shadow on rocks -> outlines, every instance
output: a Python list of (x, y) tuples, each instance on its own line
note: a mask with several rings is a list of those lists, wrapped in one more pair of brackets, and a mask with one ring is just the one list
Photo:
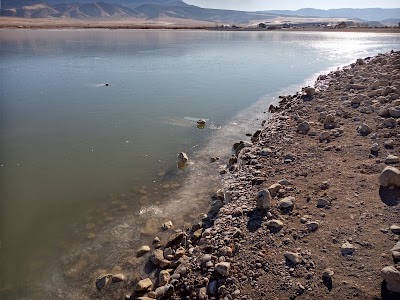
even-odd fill
[(265, 213), (256, 208), (255, 209), (251, 211), (247, 214), (248, 218), (247, 227), (250, 232), (254, 232), (258, 230), (261, 226), (263, 221), (264, 215)]
[(323, 284), (327, 287), (328, 291), (331, 291), (333, 287), (333, 283), (332, 278), (328, 277), (324, 277), (322, 278), (323, 280)]
[(395, 206), (399, 204), (400, 202), (400, 189), (398, 188), (392, 189), (386, 188), (381, 186), (379, 190), (379, 195), (383, 203), (384, 202), (386, 205), (391, 206)]
[(382, 281), (381, 286), (381, 299), (384, 300), (398, 300), (399, 298), (399, 294), (396, 294), (391, 292), (387, 290), (386, 283), (385, 281)]

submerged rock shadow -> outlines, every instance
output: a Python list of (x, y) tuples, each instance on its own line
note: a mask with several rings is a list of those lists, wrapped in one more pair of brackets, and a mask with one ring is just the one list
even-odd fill
[(382, 202), (389, 206), (395, 206), (399, 204), (400, 202), (400, 189), (398, 188), (391, 189), (380, 186), (379, 193), (380, 199), (381, 197)]

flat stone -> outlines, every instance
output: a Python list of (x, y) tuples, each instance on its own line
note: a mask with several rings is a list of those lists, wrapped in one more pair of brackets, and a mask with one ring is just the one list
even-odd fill
[(355, 249), (353, 245), (348, 242), (344, 242), (346, 243), (343, 243), (341, 247), (341, 251), (342, 255), (346, 256), (348, 255), (352, 255)]
[(310, 231), (316, 231), (318, 229), (319, 225), (320, 224), (316, 221), (309, 221), (311, 222), (307, 222), (306, 225), (307, 229)]
[(142, 246), (138, 249), (136, 254), (137, 256), (138, 257), (142, 256), (147, 253), (151, 250), (149, 246), (145, 245)]
[(141, 280), (137, 283), (135, 287), (135, 291), (147, 291), (152, 289), (153, 284), (150, 278), (146, 278), (146, 279)]
[(166, 247), (170, 247), (179, 244), (183, 239), (185, 234), (183, 233), (185, 232), (179, 231), (181, 232), (177, 232), (170, 236), (166, 244)]
[(150, 258), (151, 262), (157, 266), (159, 266), (162, 268), (166, 267), (170, 265), (170, 261), (165, 259), (164, 256), (163, 250), (159, 249), (155, 249), (153, 253)]
[(400, 158), (399, 157), (395, 155), (389, 154), (385, 160), (385, 162), (384, 160), (385, 164), (393, 164), (398, 163), (400, 162)]
[(274, 219), (273, 220), (269, 220), (266, 224), (268, 228), (269, 227), (276, 229), (280, 229), (283, 228), (284, 225), (282, 221)]
[(383, 279), (386, 282), (386, 286), (389, 291), (396, 293), (400, 293), (400, 271), (393, 266), (385, 266), (381, 271), (381, 275)]
[(290, 252), (285, 252), (284, 255), (286, 259), (290, 262), (294, 264), (297, 264), (301, 262), (302, 260), (301, 254), (300, 253)]
[(318, 199), (317, 203), (317, 207), (320, 208), (322, 208), (330, 205), (330, 201), (326, 199), (321, 198), (319, 199)]
[(283, 198), (279, 202), (279, 207), (283, 209), (290, 208), (294, 206), (295, 202), (295, 197), (291, 196)]
[(126, 279), (125, 275), (121, 274), (116, 274), (112, 275), (111, 279), (112, 283), (116, 283), (121, 282), (126, 280)]
[(392, 139), (388, 139), (390, 140), (386, 140), (384, 143), (384, 147), (386, 148), (389, 148), (390, 149), (394, 147), (394, 140)]
[(395, 234), (400, 234), (400, 226), (396, 224), (394, 224), (390, 226), (390, 230)]

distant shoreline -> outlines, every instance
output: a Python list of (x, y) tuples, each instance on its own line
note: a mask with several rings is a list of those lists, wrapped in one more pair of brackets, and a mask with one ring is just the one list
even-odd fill
[(91, 20), (57, 19), (48, 18), (38, 19), (25, 18), (5, 17), (0, 17), (0, 29), (87, 29), (142, 29), (175, 30), (203, 30), (226, 31), (283, 31), (287, 32), (296, 31), (340, 32), (361, 32), (384, 33), (400, 33), (400, 27), (363, 27), (343, 28), (337, 29), (333, 28), (313, 27), (306, 27), (308, 26), (299, 27), (276, 29), (271, 29), (251, 27), (229, 28), (216, 27), (214, 23), (208, 22), (189, 20), (184, 20), (180, 23), (159, 22), (145, 22), (136, 19), (114, 20), (103, 20), (95, 19)]

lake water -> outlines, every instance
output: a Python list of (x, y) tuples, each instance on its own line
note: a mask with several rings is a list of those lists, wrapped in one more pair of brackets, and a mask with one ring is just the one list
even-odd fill
[[(93, 282), (97, 273), (114, 270), (140, 275), (144, 271), (137, 267), (142, 262), (135, 258), (135, 248), (148, 243), (157, 235), (164, 237), (159, 228), (163, 222), (171, 219), (175, 223), (174, 229), (181, 228), (200, 218), (209, 205), (209, 195), (220, 186), (221, 177), (216, 170), (226, 162), (232, 144), (258, 129), (268, 114), (264, 113), (279, 93), (293, 92), (302, 86), (312, 83), (318, 74), (360, 58), (399, 49), (400, 34), (343, 33), (170, 31), (166, 30), (0, 30), (0, 143), (1, 299), (88, 299), (96, 293)], [(176, 168), (177, 154), (182, 151), (189, 155), (189, 165), (184, 171)], [(184, 117), (209, 119), (204, 129), (198, 129), (195, 122)], [(222, 160), (213, 164), (208, 163), (211, 156), (220, 156)]]

